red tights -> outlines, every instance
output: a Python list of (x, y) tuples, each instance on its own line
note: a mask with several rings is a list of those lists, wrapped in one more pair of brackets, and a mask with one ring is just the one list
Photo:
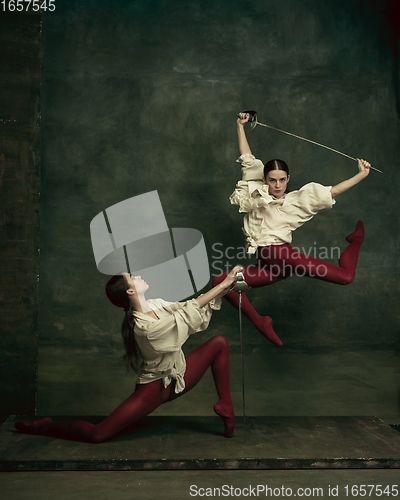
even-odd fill
[[(302, 254), (294, 249), (288, 244), (259, 247), (257, 254), (258, 264), (244, 267), (243, 272), (247, 284), (253, 288), (269, 285), (287, 278), (291, 275), (305, 276), (333, 283), (345, 285), (351, 283), (355, 276), (360, 248), (364, 238), (364, 227), (362, 221), (358, 221), (354, 232), (345, 239), (350, 243), (341, 255), (339, 261), (339, 266)], [(263, 336), (279, 347), (283, 344), (273, 330), (271, 318), (267, 316), (263, 317), (258, 314), (247, 299), (246, 294), (242, 294), (242, 312), (253, 323)], [(223, 297), (238, 309), (238, 294), (230, 293)], [(228, 273), (224, 273), (213, 279), (213, 286), (223, 281)]]
[(177, 395), (174, 391), (174, 382), (165, 388), (161, 379), (145, 384), (137, 384), (134, 393), (123, 402), (104, 420), (97, 425), (84, 421), (78, 421), (54, 423), (48, 417), (32, 422), (16, 422), (15, 426), (17, 430), (27, 433), (43, 435), (72, 440), (94, 443), (100, 443), (112, 438), (125, 428), (139, 419), (148, 415), (162, 404), (174, 400), (190, 390), (200, 381), (209, 366), (211, 366), (212, 373), (219, 398), (218, 402), (214, 405), (214, 411), (222, 418), (224, 425), (224, 436), (232, 437), (235, 424), (230, 388), (229, 346), (224, 336), (214, 336), (191, 353), (186, 359), (185, 390)]

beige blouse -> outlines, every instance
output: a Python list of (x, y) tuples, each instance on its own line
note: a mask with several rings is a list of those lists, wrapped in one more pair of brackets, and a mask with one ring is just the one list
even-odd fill
[(322, 209), (331, 208), (336, 202), (331, 195), (331, 186), (324, 186), (313, 182), (305, 185), (299, 190), (290, 192), (278, 199), (269, 194), (268, 186), (262, 181), (263, 171), (263, 163), (250, 154), (243, 154), (236, 160), (242, 164), (242, 180), (237, 183), (236, 188), (230, 197), (231, 204), (239, 205), (239, 212), (245, 213), (243, 231), (246, 238), (246, 252), (253, 255), (259, 246), (278, 245), (286, 243), (291, 243), (293, 231), (308, 221)]
[(221, 306), (221, 299), (214, 299), (201, 309), (194, 298), (186, 302), (177, 302), (173, 303), (167, 302), (162, 299), (152, 299), (146, 301), (158, 317), (158, 320), (140, 312), (132, 311), (134, 322), (134, 334), (138, 349), (140, 372), (138, 376), (138, 383), (143, 384), (162, 379), (165, 387), (169, 385), (172, 379), (176, 379), (175, 393), (183, 392), (185, 386), (184, 377), (186, 366), (184, 354), (181, 348), (189, 336), (196, 332), (205, 330), (208, 326), (213, 310), (219, 310)]

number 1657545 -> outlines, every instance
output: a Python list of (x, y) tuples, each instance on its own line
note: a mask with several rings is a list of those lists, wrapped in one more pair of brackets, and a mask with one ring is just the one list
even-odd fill
[(5, 12), (7, 11), (12, 12), (14, 11), (19, 12), (26, 11), (30, 10), (35, 12), (39, 11), (54, 11), (56, 6), (55, 5), (55, 0), (1, 0), (0, 3), (2, 6), (2, 11)]

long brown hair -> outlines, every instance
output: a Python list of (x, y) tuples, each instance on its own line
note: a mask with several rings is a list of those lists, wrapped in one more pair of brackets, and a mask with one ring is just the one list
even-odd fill
[(133, 318), (130, 312), (129, 298), (126, 292), (126, 287), (124, 279), (122, 275), (115, 275), (107, 282), (106, 291), (107, 296), (112, 303), (116, 306), (124, 309), (125, 313), (121, 328), (121, 332), (124, 344), (125, 352), (122, 358), (129, 371), (132, 367), (134, 371), (139, 374), (140, 361), (134, 336), (134, 325)]

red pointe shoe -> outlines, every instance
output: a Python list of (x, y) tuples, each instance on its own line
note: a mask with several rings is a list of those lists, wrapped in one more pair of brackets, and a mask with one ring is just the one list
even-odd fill
[(262, 335), (268, 340), (274, 344), (279, 347), (282, 346), (282, 342), (276, 334), (273, 329), (273, 325), (272, 320), (273, 319), (268, 316), (264, 316), (266, 317), (260, 317), (260, 319), (259, 323), (255, 324), (255, 325)]
[(217, 415), (220, 416), (223, 421), (224, 425), (224, 436), (230, 439), (233, 435), (235, 427), (235, 418), (232, 403), (225, 405), (219, 400), (214, 406), (214, 410)]
[(53, 423), (52, 419), (48, 417), (43, 418), (33, 422), (27, 421), (20, 421), (15, 423), (15, 429), (23, 433), (38, 434), (46, 430), (47, 425)]
[(356, 227), (354, 232), (347, 236), (346, 240), (350, 243), (357, 239), (360, 239), (360, 243), (362, 243), (364, 239), (364, 228), (363, 221), (359, 220), (357, 223)]

